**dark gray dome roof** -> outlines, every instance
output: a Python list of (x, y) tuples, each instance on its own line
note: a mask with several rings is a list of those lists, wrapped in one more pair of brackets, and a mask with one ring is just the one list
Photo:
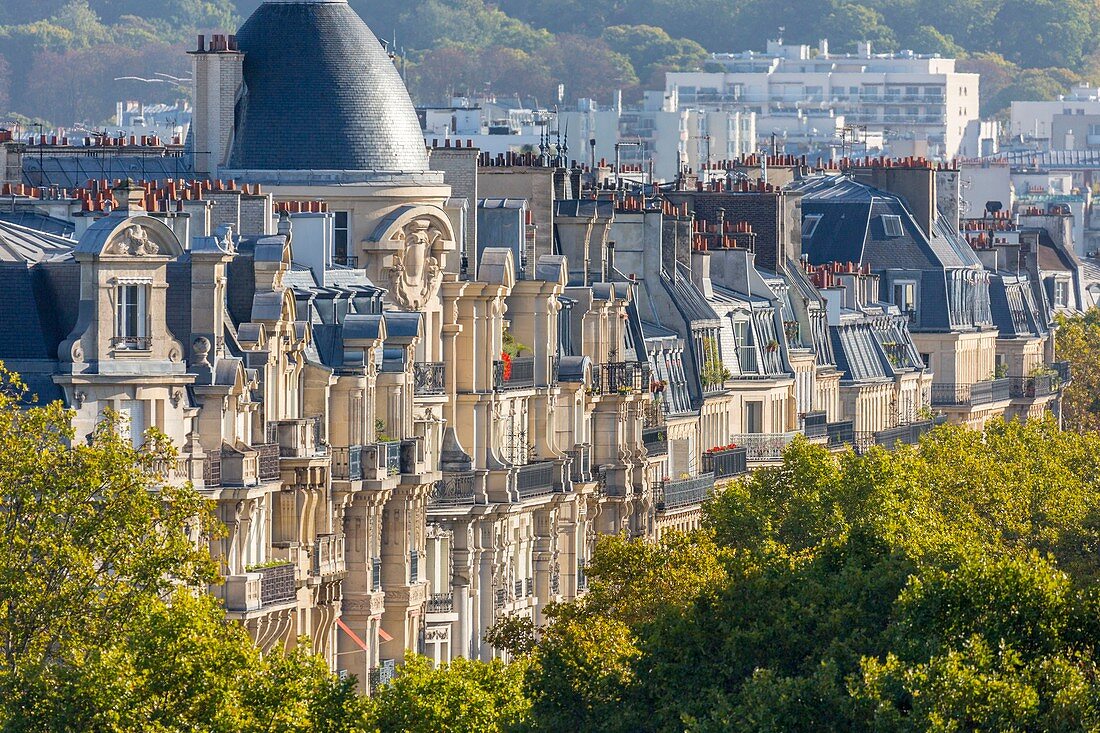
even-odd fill
[(244, 95), (237, 105), (236, 128), (228, 168), (238, 170), (332, 170), (422, 172), (428, 168), (424, 139), (407, 91), (392, 62), (373, 33), (344, 0), (270, 0), (259, 7), (237, 32), (238, 45), (243, 54)]

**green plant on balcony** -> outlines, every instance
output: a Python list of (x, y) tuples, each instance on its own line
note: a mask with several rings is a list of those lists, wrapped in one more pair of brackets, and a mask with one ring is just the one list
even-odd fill
[(386, 433), (386, 426), (384, 421), (380, 419), (375, 419), (375, 443), (390, 442), (395, 440)]
[(529, 347), (517, 341), (508, 329), (505, 329), (502, 338), (502, 353), (513, 359), (517, 357), (524, 351), (529, 351)]
[(712, 337), (705, 337), (702, 342), (702, 364), (700, 372), (700, 379), (706, 387), (721, 385), (732, 376), (721, 360), (716, 340)]
[(996, 365), (994, 370), (993, 379), (1002, 379), (1008, 377), (1008, 368), (1007, 364), (1002, 363)]
[(247, 565), (245, 569), (248, 572), (253, 572), (265, 569), (285, 566), (292, 564), (292, 561), (284, 559), (271, 559), (264, 562)]

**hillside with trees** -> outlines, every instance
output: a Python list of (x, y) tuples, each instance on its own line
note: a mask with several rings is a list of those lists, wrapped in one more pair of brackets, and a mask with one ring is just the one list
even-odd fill
[[(573, 0), (550, 3), (473, 0), (349, 0), (379, 36), (394, 42), (399, 64), (418, 103), (444, 103), (452, 96), (487, 92), (553, 107), (561, 82), (566, 104), (588, 96), (606, 105), (620, 89), (630, 101), (644, 89), (661, 87), (664, 71), (705, 67), (707, 53), (761, 48), (782, 29), (785, 41), (813, 44), (827, 36), (834, 51), (852, 51), (857, 41), (868, 40), (880, 51), (907, 49), (960, 57), (962, 70), (982, 72), (982, 114), (1002, 112), (1010, 100), (1052, 98), (1079, 80), (1095, 80), (1100, 66), (1098, 0), (617, 0), (595, 4)], [(190, 69), (186, 55), (197, 33), (232, 30), (259, 5), (259, 0), (37, 0), (32, 3), (0, 3), (0, 115), (9, 120), (32, 116), (58, 124), (104, 125), (120, 99), (170, 102), (187, 94), (187, 87), (168, 77), (185, 77)], [(119, 78), (161, 79), (148, 82)]]

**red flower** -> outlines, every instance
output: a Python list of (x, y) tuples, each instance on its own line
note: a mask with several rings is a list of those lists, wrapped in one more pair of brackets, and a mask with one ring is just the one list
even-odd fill
[(503, 364), (502, 377), (504, 381), (509, 381), (512, 373), (512, 359), (510, 355), (502, 352), (501, 356), (501, 360)]

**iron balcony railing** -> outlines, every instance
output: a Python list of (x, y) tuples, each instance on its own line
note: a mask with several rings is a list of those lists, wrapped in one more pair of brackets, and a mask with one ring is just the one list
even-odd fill
[(566, 454), (571, 457), (570, 472), (570, 477), (571, 481), (581, 483), (592, 481), (592, 453), (591, 446), (586, 445), (577, 445), (572, 451), (566, 451)]
[(973, 406), (984, 405), (1010, 399), (1010, 380), (1005, 378), (966, 384), (957, 384), (949, 383), (933, 384), (931, 390), (931, 404), (936, 405), (961, 406)]
[(533, 388), (535, 384), (535, 357), (513, 357), (508, 364), (502, 360), (494, 361), (494, 387), (496, 391)]
[(736, 447), (727, 449), (706, 451), (703, 455), (702, 465), (704, 472), (713, 473), (716, 479), (743, 475), (747, 473), (748, 450), (743, 447)]
[(1057, 376), (1052, 374), (1045, 374), (1032, 377), (1009, 377), (1010, 387), (1010, 397), (1015, 398), (1036, 398), (1051, 395), (1057, 393)]
[(788, 432), (786, 433), (755, 433), (736, 435), (732, 436), (731, 442), (747, 449), (748, 461), (773, 461), (782, 459), (785, 450), (800, 432)]
[(449, 507), (476, 504), (475, 489), (475, 474), (471, 472), (445, 472), (440, 480), (435, 482), (429, 500), (429, 505), (435, 507)]
[(828, 445), (832, 446), (851, 445), (854, 441), (854, 422), (851, 420), (841, 421), (827, 423), (826, 430), (828, 438)]
[(521, 500), (550, 494), (555, 491), (555, 471), (558, 467), (556, 463), (551, 461), (540, 462), (517, 466), (515, 479), (516, 490)]
[(551, 596), (556, 596), (560, 595), (560, 570), (555, 568), (550, 571), (549, 580), (549, 586)]
[(663, 456), (668, 454), (669, 450), (667, 431), (665, 427), (643, 428), (643, 442), (649, 456)]
[(702, 503), (708, 498), (713, 490), (715, 475), (711, 473), (705, 473), (696, 477), (673, 481), (665, 481), (657, 485), (655, 499), (658, 511), (664, 511)]
[(295, 569), (292, 563), (261, 568), (254, 571), (261, 575), (261, 605), (265, 607), (292, 602), (296, 599), (295, 576)]
[(278, 481), (280, 478), (280, 469), (279, 465), (280, 451), (279, 446), (276, 442), (252, 447), (258, 452), (258, 480), (264, 483)]
[(614, 362), (599, 364), (594, 376), (595, 386), (595, 391), (601, 394), (617, 394), (640, 393), (650, 388), (650, 371), (648, 362)]
[(415, 362), (414, 367), (414, 392), (416, 396), (427, 395), (437, 395), (444, 394), (446, 390), (446, 364), (441, 362)]
[(494, 606), (497, 611), (503, 610), (507, 602), (507, 588), (499, 588), (495, 590)]
[[(656, 395), (660, 394), (655, 392), (655, 397), (653, 401), (645, 403), (643, 410), (643, 427), (648, 428), (660, 427), (665, 425), (666, 421), (666, 417), (667, 403)], [(662, 386), (662, 394), (664, 389)]]
[(335, 265), (341, 266), (353, 269), (357, 269), (358, 265), (358, 257), (351, 255), (340, 255), (332, 257)]
[(362, 479), (363, 475), (362, 466), (362, 459), (363, 447), (359, 445), (354, 445), (346, 448), (334, 448), (332, 452), (332, 475), (334, 479), (339, 480), (357, 481)]
[(892, 449), (899, 445), (917, 445), (921, 437), (946, 421), (946, 416), (938, 415), (933, 418), (874, 432), (857, 432), (856, 446), (861, 452), (867, 450), (873, 445), (878, 445), (888, 449)]
[(115, 337), (111, 339), (111, 346), (116, 350), (145, 351), (151, 350), (152, 338), (147, 336), (123, 336), (121, 337)]
[(454, 607), (453, 594), (449, 592), (447, 593), (435, 593), (430, 596), (427, 602), (427, 613), (449, 613), (453, 611)]
[(205, 455), (203, 463), (203, 478), (204, 486), (211, 488), (221, 486), (222, 481), (221, 472), (221, 468), (222, 462), (220, 452)]
[(419, 582), (419, 553), (415, 550), (409, 551), (409, 580), (410, 584), (415, 584)]
[(828, 423), (827, 414), (821, 410), (816, 412), (809, 412), (804, 415), (803, 430), (806, 437), (812, 439), (826, 437), (828, 436)]
[(378, 444), (379, 467), (385, 469), (386, 476), (390, 477), (399, 475), (401, 472), (401, 451), (402, 445), (401, 441), (386, 441)]
[(1059, 380), (1059, 386), (1063, 387), (1072, 381), (1072, 372), (1070, 362), (1066, 361), (1059, 361), (1051, 364), (1051, 368), (1057, 373)]
[(380, 557), (371, 557), (371, 592), (379, 592), (382, 588), (382, 561)]
[(522, 579), (518, 580), (515, 580), (513, 586), (513, 597), (517, 599), (524, 597), (523, 591), (524, 585)]

